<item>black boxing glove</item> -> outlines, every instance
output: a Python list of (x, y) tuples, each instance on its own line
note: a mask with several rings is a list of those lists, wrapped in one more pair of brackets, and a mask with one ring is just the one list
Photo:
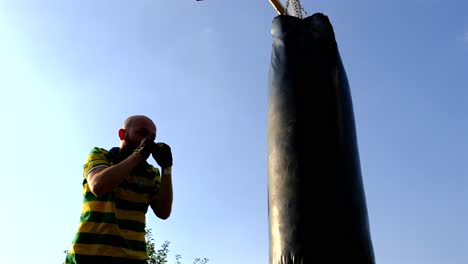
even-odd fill
[(138, 153), (140, 156), (142, 160), (147, 160), (147, 159), (152, 152), (155, 146), (155, 145), (154, 141), (150, 138), (146, 138), (142, 140), (139, 146), (134, 152)]
[(171, 149), (169, 145), (159, 142), (161, 143), (155, 143), (152, 154), (154, 159), (155, 159), (159, 166), (163, 168), (170, 167), (173, 165), (173, 161)]

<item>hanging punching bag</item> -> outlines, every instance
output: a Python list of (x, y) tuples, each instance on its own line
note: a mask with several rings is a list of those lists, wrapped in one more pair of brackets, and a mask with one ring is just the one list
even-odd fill
[(366, 264), (375, 263), (368, 221), (367, 208), (361, 173), (352, 102), (346, 73), (341, 60), (332, 26), (327, 16), (317, 13), (303, 19), (285, 15), (280, 15), (274, 18), (272, 26), (273, 45), (269, 73), (268, 130), (268, 203), (270, 246), (270, 264), (299, 263), (303, 264), (318, 263), (353, 263)]

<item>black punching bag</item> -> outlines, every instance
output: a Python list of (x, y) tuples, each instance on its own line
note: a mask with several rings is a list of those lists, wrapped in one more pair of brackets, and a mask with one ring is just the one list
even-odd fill
[(347, 76), (340, 57), (332, 26), (327, 16), (317, 13), (303, 19), (285, 15), (276, 16), (272, 25), (273, 44), (269, 74), (268, 128), (268, 201), (270, 248), (270, 264), (289, 263), (309, 264), (314, 263), (326, 264), (333, 263), (347, 264), (352, 263), (367, 264), (375, 262), (369, 227), (366, 201), (361, 173), (352, 102)]

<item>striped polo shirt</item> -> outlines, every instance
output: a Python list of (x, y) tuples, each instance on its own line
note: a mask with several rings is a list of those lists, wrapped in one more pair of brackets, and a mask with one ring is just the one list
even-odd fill
[(146, 264), (147, 257), (145, 235), (146, 214), (151, 200), (155, 198), (160, 184), (160, 173), (158, 169), (145, 162), (135, 168), (130, 177), (126, 178), (115, 190), (97, 198), (91, 191), (86, 180), (87, 174), (97, 168), (108, 167), (118, 162), (118, 148), (114, 148), (110, 151), (95, 146), (88, 156), (84, 165), (83, 202), (79, 226), (71, 248), (66, 258), (65, 264), (107, 264), (121, 263), (130, 264)]

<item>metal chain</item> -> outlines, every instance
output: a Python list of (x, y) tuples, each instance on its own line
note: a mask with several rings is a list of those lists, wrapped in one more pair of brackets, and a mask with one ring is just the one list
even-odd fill
[(299, 3), (298, 2), (294, 0), (293, 2), (295, 11), (299, 16), (299, 18), (302, 18), (302, 12), (299, 7)]
[(294, 7), (296, 11), (296, 13), (300, 14), (299, 15), (299, 18), (303, 19), (302, 12), (300, 3), (296, 0), (294, 0)]
[(302, 5), (301, 8), (307, 18), (309, 16), (305, 9), (304, 9)]
[[(296, 13), (298, 13), (300, 14), (300, 18), (303, 18), (302, 14), (304, 14), (307, 18), (308, 14), (304, 8), (300, 4), (298, 0), (294, 0), (294, 7), (296, 11)], [(288, 8), (289, 10), (289, 5), (290, 1), (288, 0), (286, 2), (285, 9), (287, 14)]]

